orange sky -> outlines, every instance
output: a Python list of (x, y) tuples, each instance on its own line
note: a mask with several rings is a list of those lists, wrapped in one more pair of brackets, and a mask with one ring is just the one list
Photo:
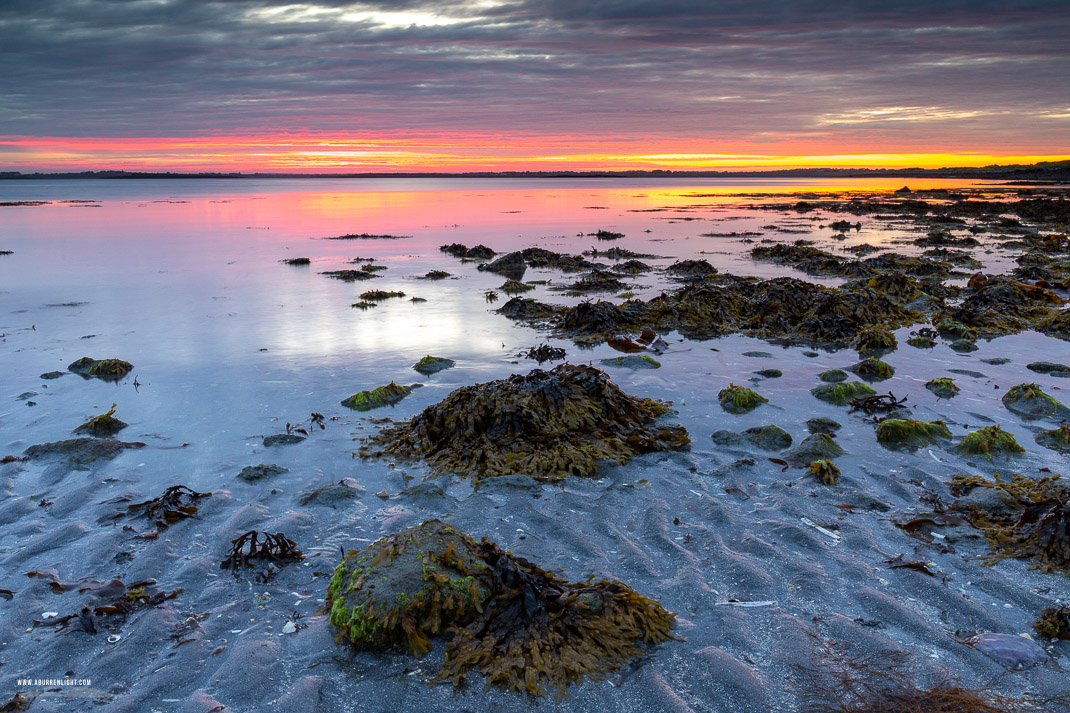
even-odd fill
[(250, 172), (302, 172), (325, 173), (398, 171), (609, 170), (652, 169), (693, 170), (779, 169), (805, 167), (867, 168), (950, 167), (1020, 164), (1070, 159), (1070, 154), (1029, 155), (977, 152), (939, 153), (898, 152), (893, 149), (859, 149), (830, 153), (823, 147), (804, 144), (779, 146), (776, 154), (764, 147), (733, 146), (731, 152), (689, 142), (659, 142), (651, 144), (605, 140), (573, 143), (500, 136), (478, 141), (456, 137), (432, 140), (397, 138), (377, 140), (348, 135), (286, 136), (175, 138), (75, 139), (52, 137), (11, 137), (0, 140), (0, 166), (9, 171), (35, 166), (44, 171), (131, 170)]

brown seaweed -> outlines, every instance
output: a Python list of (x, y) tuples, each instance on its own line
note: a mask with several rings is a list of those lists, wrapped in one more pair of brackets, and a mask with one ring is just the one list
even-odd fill
[(193, 503), (202, 498), (209, 497), (212, 493), (203, 493), (197, 492), (183, 485), (169, 486), (159, 497), (139, 503), (128, 505), (128, 516), (145, 516), (154, 522), (157, 527), (163, 528), (180, 520), (193, 517), (199, 509)]
[(232, 541), (231, 553), (221, 562), (220, 568), (237, 570), (239, 566), (254, 566), (254, 560), (275, 562), (299, 559), (305, 557), (295, 543), (287, 538), (282, 532), (272, 534), (253, 530), (243, 534)]

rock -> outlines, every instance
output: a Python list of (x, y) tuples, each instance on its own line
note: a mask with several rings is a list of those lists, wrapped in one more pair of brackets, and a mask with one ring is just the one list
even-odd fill
[(1016, 441), (1013, 435), (1001, 429), (1000, 425), (993, 425), (984, 427), (965, 436), (954, 451), (962, 455), (976, 455), (989, 460), (996, 456), (1016, 455), (1025, 451)]
[(829, 383), (838, 383), (846, 380), (850, 377), (846, 371), (839, 369), (829, 369), (819, 374), (819, 379), (824, 382)]
[(80, 375), (86, 378), (98, 378), (103, 380), (118, 381), (127, 375), (135, 367), (129, 362), (115, 358), (99, 360), (88, 357), (83, 357), (67, 366), (69, 371)]
[(509, 279), (520, 280), (522, 278), (527, 266), (522, 252), (512, 252), (498, 258), (492, 262), (480, 265), (477, 269), (502, 275)]
[(34, 460), (63, 459), (74, 465), (87, 465), (102, 459), (109, 460), (119, 455), (126, 445), (118, 440), (83, 437), (79, 438), (33, 445), (24, 451), (24, 455)]
[(748, 413), (764, 403), (768, 403), (768, 399), (745, 387), (730, 384), (730, 386), (721, 390), (718, 395), (718, 400), (723, 410), (729, 413), (736, 414)]
[(342, 401), (341, 405), (360, 411), (366, 411), (400, 402), (404, 397), (411, 393), (412, 388), (408, 386), (398, 385), (392, 381), (388, 385), (377, 387), (369, 391), (365, 390), (354, 394)]
[(296, 624), (292, 621), (287, 621), (284, 625), (282, 629), (282, 633), (287, 634), (291, 634), (296, 633), (297, 629)]
[(642, 355), (629, 355), (606, 359), (602, 359), (600, 363), (605, 366), (638, 369), (655, 369), (661, 366), (660, 362), (648, 355), (644, 354)]
[(954, 383), (954, 379), (947, 377), (941, 377), (928, 381), (924, 386), (939, 398), (949, 399), (955, 396), (961, 389)]
[(1031, 384), (1020, 384), (1008, 389), (1002, 398), (1002, 402), (1008, 410), (1026, 419), (1033, 419), (1046, 418), (1060, 421), (1070, 419), (1070, 409), (1053, 397), (1044, 392), (1036, 383)]
[(866, 383), (856, 382), (831, 383), (823, 384), (811, 390), (811, 394), (821, 400), (840, 406), (846, 405), (854, 399), (862, 396), (875, 395), (876, 391)]
[(344, 478), (337, 482), (303, 491), (298, 497), (299, 504), (303, 506), (318, 504), (334, 507), (356, 498), (365, 492), (365, 488), (350, 478)]
[(834, 433), (843, 426), (834, 420), (824, 417), (816, 417), (805, 421), (810, 433)]
[(443, 370), (451, 368), (455, 365), (455, 361), (451, 359), (427, 355), (419, 360), (412, 368), (423, 375), (428, 376)]
[(746, 429), (743, 433), (748, 442), (761, 450), (778, 451), (791, 446), (792, 440), (790, 434), (780, 427), (773, 424)]
[(1002, 357), (996, 357), (992, 358), (986, 358), (979, 360), (983, 363), (991, 365), (1001, 365), (1009, 363), (1012, 361), (1010, 358)]
[(1035, 441), (1042, 446), (1054, 450), (1066, 453), (1070, 453), (1070, 425), (1062, 425), (1056, 428), (1038, 433), (1035, 437)]
[(266, 447), (272, 447), (278, 445), (288, 445), (300, 443), (306, 439), (304, 437), (296, 434), (276, 434), (265, 437), (262, 444)]
[(966, 339), (956, 339), (949, 345), (952, 350), (961, 353), (970, 353), (979, 349), (975, 341)]
[(1045, 362), (1033, 362), (1027, 364), (1027, 368), (1035, 372), (1043, 374), (1047, 374), (1058, 377), (1070, 377), (1070, 366), (1064, 365), (1059, 363)]
[(1045, 662), (1048, 658), (1047, 652), (1035, 642), (1020, 636), (1008, 634), (983, 633), (967, 639), (967, 643), (991, 658), (1006, 668), (1014, 670), (1030, 667)]
[(279, 475), (289, 472), (289, 469), (275, 464), (261, 464), (253, 466), (245, 466), (236, 477), (241, 480), (248, 482), (252, 482)]
[(814, 433), (806, 438), (785, 455), (785, 459), (792, 465), (800, 467), (808, 467), (812, 461), (827, 460), (843, 455), (847, 452), (827, 433)]
[(553, 691), (562, 694), (567, 686), (589, 677), (599, 679), (640, 656), (639, 643), (656, 644), (674, 638), (670, 632), (674, 615), (617, 581), (569, 583), (525, 560), (507, 553), (485, 539), (481, 542), (436, 519), (386, 537), (343, 559), (334, 572), (326, 593), (331, 622), (355, 648), (377, 650), (406, 649), (418, 657), (432, 649), (431, 637), (449, 632), (453, 635), (445, 645), (445, 664), (435, 679), (460, 685), (472, 667), (486, 675), (487, 685), (537, 694)]
[(882, 381), (892, 377), (895, 372), (894, 367), (875, 357), (870, 357), (861, 361), (849, 368), (849, 370), (855, 373), (864, 380), (870, 382)]
[(901, 447), (911, 451), (916, 450), (927, 445), (934, 445), (945, 439), (952, 439), (952, 434), (942, 420), (930, 422), (908, 419), (902, 419), (888, 418), (877, 424), (876, 431), (877, 441), (887, 447)]
[(753, 372), (756, 374), (763, 377), (768, 378), (779, 378), (783, 376), (783, 372), (779, 369), (764, 369)]
[(40, 378), (47, 380), (52, 380), (57, 379), (63, 376), (69, 372), (53, 371), (41, 373)]

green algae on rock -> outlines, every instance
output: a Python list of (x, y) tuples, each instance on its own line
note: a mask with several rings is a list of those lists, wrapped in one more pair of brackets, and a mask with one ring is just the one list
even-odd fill
[(833, 461), (828, 459), (813, 460), (809, 463), (807, 475), (818, 478), (823, 485), (835, 485), (839, 482), (840, 471)]
[(1010, 388), (1002, 397), (1002, 402), (1007, 409), (1020, 416), (1027, 419), (1033, 419), (1048, 418), (1062, 420), (1070, 418), (1070, 409), (1053, 397), (1047, 394), (1035, 383), (1029, 384), (1020, 384)]
[(806, 424), (810, 433), (834, 433), (840, 429), (842, 425), (834, 420), (826, 417), (817, 417), (806, 420)]
[(863, 379), (870, 382), (882, 381), (892, 377), (895, 372), (894, 367), (875, 357), (869, 357), (848, 368)]
[(377, 387), (371, 390), (362, 390), (341, 401), (341, 405), (359, 411), (367, 411), (377, 408), (398, 403), (406, 396), (411, 393), (412, 388), (404, 385), (398, 385), (392, 381), (387, 385)]
[(674, 614), (618, 581), (568, 583), (522, 558), (509, 554), (485, 538), (481, 541), (436, 519), (381, 539), (361, 551), (350, 551), (333, 573), (326, 595), (331, 624), (340, 630), (339, 637), (360, 650), (406, 650), (419, 656), (431, 650), (431, 636), (448, 634), (444, 665), (435, 680), (460, 686), (474, 669), (486, 677), (486, 685), (536, 695), (565, 694), (568, 685), (587, 679), (600, 680), (642, 655), (640, 644), (655, 645), (671, 639)]
[(829, 383), (837, 383), (845, 381), (849, 378), (849, 374), (845, 371), (841, 369), (829, 369), (819, 373), (819, 379), (824, 382)]
[(1070, 572), (1070, 493), (1070, 488), (1063, 484), (1058, 475), (1032, 479), (1015, 474), (1010, 481), (1001, 479), (997, 473), (993, 482), (979, 476), (956, 475), (950, 482), (952, 493), (957, 496), (964, 495), (977, 486), (999, 491), (999, 501), (979, 500), (959, 508), (966, 510), (966, 517), (973, 526), (983, 531), (993, 553), (984, 564), (992, 565), (1006, 557), (1032, 559), (1031, 567), (1046, 573), (1058, 570)]
[(940, 440), (952, 438), (952, 434), (942, 420), (930, 422), (908, 419), (893, 419), (889, 418), (877, 423), (876, 432), (877, 441), (887, 447), (902, 447), (912, 451), (925, 446), (938, 444)]
[(1066, 453), (1070, 453), (1070, 425), (1065, 424), (1053, 429), (1041, 432), (1035, 436), (1035, 441), (1042, 446), (1054, 450)]
[(990, 460), (995, 456), (1016, 455), (1025, 451), (1016, 441), (1013, 435), (1001, 429), (999, 424), (985, 427), (966, 435), (954, 450), (961, 455), (977, 455), (986, 459)]
[(827, 383), (811, 389), (811, 394), (821, 400), (840, 406), (846, 405), (856, 398), (863, 396), (874, 395), (878, 392), (867, 384), (856, 381), (851, 382)]
[(135, 366), (129, 362), (114, 358), (99, 360), (88, 357), (82, 357), (68, 366), (68, 370), (87, 378), (98, 378), (103, 380), (118, 381), (127, 375)]
[(114, 435), (128, 426), (128, 424), (114, 417), (117, 404), (113, 403), (110, 410), (105, 413), (95, 416), (79, 426), (72, 432), (77, 433), (87, 433), (90, 435), (100, 437), (106, 437)]
[(640, 453), (684, 448), (690, 441), (684, 427), (657, 425), (653, 419), (670, 411), (665, 403), (626, 395), (604, 372), (589, 366), (562, 364), (549, 371), (534, 369), (529, 374), (463, 387), (406, 422), (384, 428), (380, 433), (367, 439), (366, 444), (382, 446), (382, 450), (371, 454), (426, 460), (434, 470), (479, 478), (510, 474), (557, 478), (572, 475), (585, 476), (594, 474), (601, 458), (623, 463)]
[(660, 368), (661, 363), (650, 355), (643, 354), (641, 355), (629, 355), (603, 359), (599, 362), (604, 366), (630, 368), (635, 369), (653, 369)]
[(955, 396), (961, 389), (954, 383), (954, 379), (949, 377), (940, 377), (927, 382), (924, 387), (940, 398), (949, 399)]
[(762, 404), (767, 403), (768, 399), (760, 395), (751, 389), (733, 384), (723, 389), (718, 394), (718, 400), (723, 410), (733, 414), (742, 414), (750, 412)]
[(426, 355), (417, 362), (412, 368), (422, 375), (429, 376), (436, 373), (454, 367), (456, 362), (448, 358)]
[(791, 465), (802, 467), (807, 467), (811, 461), (828, 460), (845, 454), (846, 452), (829, 433), (819, 432), (810, 435), (784, 456)]
[(766, 378), (779, 378), (783, 376), (782, 370), (774, 368), (764, 369), (755, 371), (754, 373), (759, 376)]

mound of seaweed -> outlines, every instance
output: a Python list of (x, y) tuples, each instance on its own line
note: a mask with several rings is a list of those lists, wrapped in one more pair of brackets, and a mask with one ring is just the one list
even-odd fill
[(484, 538), (481, 542), (436, 519), (381, 539), (363, 550), (353, 551), (336, 567), (326, 595), (331, 622), (354, 647), (374, 650), (407, 649), (416, 656), (431, 650), (430, 635), (449, 633), (444, 666), (436, 678), (460, 686), (474, 668), (486, 677), (486, 685), (538, 695), (552, 691), (564, 696), (568, 685), (586, 678), (600, 680), (642, 654), (639, 644), (657, 644), (674, 638), (670, 631), (675, 615), (618, 581), (567, 583), (526, 560), (506, 552)]
[(434, 470), (479, 478), (516, 473), (543, 477), (586, 476), (594, 473), (601, 457), (623, 463), (639, 453), (682, 448), (690, 442), (684, 427), (656, 425), (654, 419), (670, 410), (661, 402), (629, 396), (613, 383), (605, 373), (592, 367), (562, 364), (549, 371), (535, 369), (531, 373), (460, 388), (408, 421), (385, 428), (367, 442), (383, 448), (374, 454), (426, 460)]
[(1028, 285), (1006, 276), (998, 276), (990, 278), (971, 280), (969, 288), (963, 293), (965, 297), (961, 304), (940, 314), (940, 319), (951, 319), (975, 329), (978, 335), (984, 337), (993, 337), (1016, 333), (1048, 322), (1059, 314), (1057, 308), (1063, 302), (1054, 292), (1034, 286)]
[(1031, 568), (1037, 568), (1046, 573), (1058, 570), (1070, 572), (1070, 489), (1060, 480), (1058, 475), (1032, 479), (1016, 474), (1008, 481), (1001, 479), (997, 473), (993, 482), (979, 476), (954, 475), (950, 484), (953, 495), (960, 496), (979, 486), (999, 491), (1000, 503), (994, 503), (988, 499), (974, 499), (959, 507), (972, 525), (983, 531), (993, 553), (985, 563), (991, 565), (1007, 557), (1032, 559)]
[(83, 357), (68, 365), (68, 370), (82, 376), (87, 379), (96, 378), (108, 381), (118, 381), (127, 375), (134, 367), (130, 362), (115, 358), (99, 360), (88, 357)]
[(807, 274), (817, 276), (860, 277), (872, 275), (872, 271), (864, 267), (857, 261), (843, 259), (825, 251), (805, 245), (803, 240), (791, 245), (783, 244), (756, 247), (751, 250), (751, 257), (756, 260), (767, 261), (792, 266)]

